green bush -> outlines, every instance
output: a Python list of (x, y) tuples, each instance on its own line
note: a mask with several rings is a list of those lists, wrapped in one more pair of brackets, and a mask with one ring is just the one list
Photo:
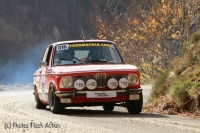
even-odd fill
[(186, 103), (189, 97), (190, 97), (189, 92), (191, 84), (191, 81), (188, 80), (184, 81), (179, 80), (178, 82), (173, 84), (170, 88), (170, 91), (169, 92), (172, 96), (177, 105), (184, 105), (185, 101)]
[(200, 86), (200, 83), (193, 83), (193, 84), (189, 90), (189, 95), (192, 97), (195, 93), (196, 95), (197, 89), (197, 87)]
[(167, 87), (168, 89), (166, 82), (166, 78), (167, 80), (168, 74), (170, 72), (166, 71), (164, 73), (160, 74), (160, 75), (157, 80), (154, 87), (153, 88), (150, 95), (149, 100), (150, 101), (152, 101), (157, 98), (161, 96), (162, 95), (164, 95), (168, 92)]

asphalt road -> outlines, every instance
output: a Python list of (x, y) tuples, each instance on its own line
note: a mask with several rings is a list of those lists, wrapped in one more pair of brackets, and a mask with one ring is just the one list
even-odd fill
[[(177, 116), (164, 115), (156, 114), (142, 113), (138, 115), (133, 115), (129, 114), (125, 108), (121, 107), (116, 107), (113, 112), (107, 112), (103, 111), (102, 107), (89, 107), (67, 108), (63, 114), (52, 114), (48, 108), (45, 110), (39, 110), (35, 108), (34, 96), (32, 90), (17, 90), (13, 91), (0, 91), (0, 133), (15, 132), (19, 133), (22, 132), (53, 133), (57, 132), (62, 133), (72, 132), (73, 133), (77, 132), (84, 133), (129, 133), (168, 133), (200, 133), (200, 119), (189, 118)], [(142, 86), (144, 97), (144, 104), (146, 101), (152, 86)]]

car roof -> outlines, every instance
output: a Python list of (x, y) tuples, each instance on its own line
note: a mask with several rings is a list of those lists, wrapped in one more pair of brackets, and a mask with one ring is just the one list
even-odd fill
[(116, 44), (114, 42), (107, 40), (71, 40), (69, 41), (64, 41), (56, 42), (49, 45), (51, 45), (55, 46), (60, 44), (73, 43), (84, 43), (91, 42), (89, 43), (93, 42), (106, 43), (111, 43)]

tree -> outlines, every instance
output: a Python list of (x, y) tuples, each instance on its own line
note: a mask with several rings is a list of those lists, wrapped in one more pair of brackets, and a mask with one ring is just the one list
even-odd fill
[[(185, 44), (187, 35), (191, 33), (191, 25), (195, 24), (196, 15), (197, 9), (197, 0), (188, 0), (190, 1), (182, 0), (178, 1), (172, 0), (164, 0), (158, 1), (154, 0), (148, 1), (148, 2), (144, 0), (139, 2), (136, 0), (129, 1), (129, 0), (124, 1), (120, 0), (111, 0), (107, 1), (101, 1), (96, 9), (90, 16), (90, 20), (91, 24), (95, 27), (98, 32), (97, 38), (102, 39), (107, 39), (112, 40), (117, 43), (121, 51), (124, 58), (129, 58), (132, 64), (134, 64), (140, 68), (142, 76), (147, 78), (152, 77), (157, 77), (158, 73), (162, 72), (163, 69), (167, 69), (169, 66), (169, 62), (175, 58), (175, 52), (180, 55), (181, 46)], [(94, 16), (96, 17), (94, 21)]]

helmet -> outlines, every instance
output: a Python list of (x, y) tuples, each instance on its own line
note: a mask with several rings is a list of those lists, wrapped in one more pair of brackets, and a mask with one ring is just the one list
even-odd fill
[(66, 54), (70, 53), (72, 56), (73, 59), (74, 55), (75, 54), (73, 49), (66, 49), (68, 50), (63, 50), (62, 54), (62, 58), (65, 58)]
[[(103, 58), (103, 51), (102, 47), (92, 47), (90, 50), (89, 55), (88, 53), (88, 58), (86, 59), (92, 59), (93, 60)], [(100, 52), (97, 52), (98, 51)]]

